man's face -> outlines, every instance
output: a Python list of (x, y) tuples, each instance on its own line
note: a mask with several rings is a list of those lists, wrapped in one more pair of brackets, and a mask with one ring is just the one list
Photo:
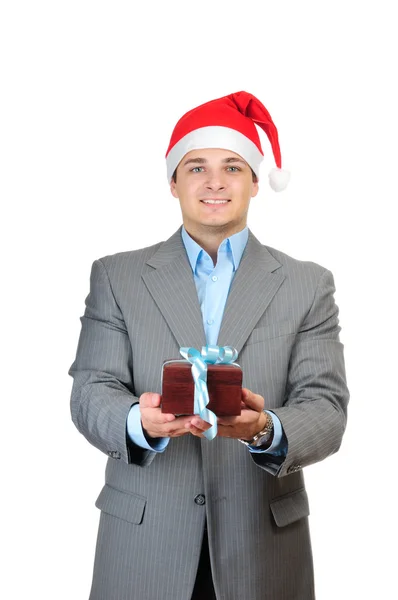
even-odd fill
[[(201, 149), (188, 152), (180, 162), (177, 168), (177, 181), (172, 180), (170, 185), (172, 195), (179, 199), (184, 223), (187, 230), (194, 231), (212, 228), (220, 228), (224, 231), (233, 233), (241, 230), (246, 226), (248, 210), (251, 198), (258, 193), (258, 183), (253, 181), (251, 168), (241, 156), (231, 151), (222, 149)], [(220, 204), (206, 203), (205, 200), (223, 200), (227, 202)]]

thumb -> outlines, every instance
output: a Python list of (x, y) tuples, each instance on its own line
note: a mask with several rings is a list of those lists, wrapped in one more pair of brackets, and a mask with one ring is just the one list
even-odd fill
[(141, 407), (146, 408), (159, 407), (160, 405), (161, 396), (160, 395), (156, 393), (146, 392), (141, 395), (140, 400)]
[(161, 402), (161, 398), (160, 394), (154, 393), (152, 393), (151, 396), (152, 396), (151, 400), (152, 402), (152, 406), (155, 407), (159, 407)]
[(243, 401), (247, 407), (251, 408), (257, 411), (261, 411), (263, 403), (264, 402), (262, 397), (257, 394), (255, 394), (250, 390), (247, 388), (242, 388), (242, 391)]
[(245, 404), (249, 404), (250, 402), (250, 397), (252, 394), (251, 390), (250, 390), (247, 388), (242, 388), (242, 399)]

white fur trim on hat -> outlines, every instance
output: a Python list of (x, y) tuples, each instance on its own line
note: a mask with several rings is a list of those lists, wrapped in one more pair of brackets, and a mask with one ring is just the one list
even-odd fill
[(209, 126), (196, 129), (186, 135), (175, 144), (170, 151), (166, 159), (167, 172), (168, 182), (170, 183), (173, 173), (184, 156), (189, 152), (196, 149), (219, 148), (230, 150), (240, 155), (249, 165), (253, 170), (255, 174), (259, 177), (259, 166), (264, 157), (254, 143), (247, 137), (235, 129), (221, 126)]
[(272, 168), (269, 174), (269, 182), (270, 186), (275, 192), (279, 192), (284, 190), (287, 186), (289, 182), (290, 178), (290, 172), (286, 170), (276, 168)]

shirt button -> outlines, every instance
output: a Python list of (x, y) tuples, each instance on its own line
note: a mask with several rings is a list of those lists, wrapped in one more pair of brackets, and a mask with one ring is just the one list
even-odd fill
[(214, 322), (214, 320), (210, 319), (208, 319), (207, 322), (208, 325), (212, 325)]
[(206, 501), (205, 500), (205, 496), (202, 494), (197, 494), (199, 495), (195, 496), (194, 501), (197, 505), (204, 505)]
[(217, 281), (218, 279), (218, 277), (216, 276), (212, 276), (211, 280), (212, 278), (212, 281)]

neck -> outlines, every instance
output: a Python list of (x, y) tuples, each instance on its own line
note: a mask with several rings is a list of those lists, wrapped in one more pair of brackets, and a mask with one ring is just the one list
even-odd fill
[(216, 265), (217, 259), (218, 249), (223, 240), (243, 230), (246, 226), (246, 222), (240, 223), (234, 226), (227, 224), (225, 226), (213, 227), (202, 225), (191, 224), (184, 221), (184, 226), (187, 232), (190, 236), (195, 241), (209, 254), (213, 261), (214, 265)]

